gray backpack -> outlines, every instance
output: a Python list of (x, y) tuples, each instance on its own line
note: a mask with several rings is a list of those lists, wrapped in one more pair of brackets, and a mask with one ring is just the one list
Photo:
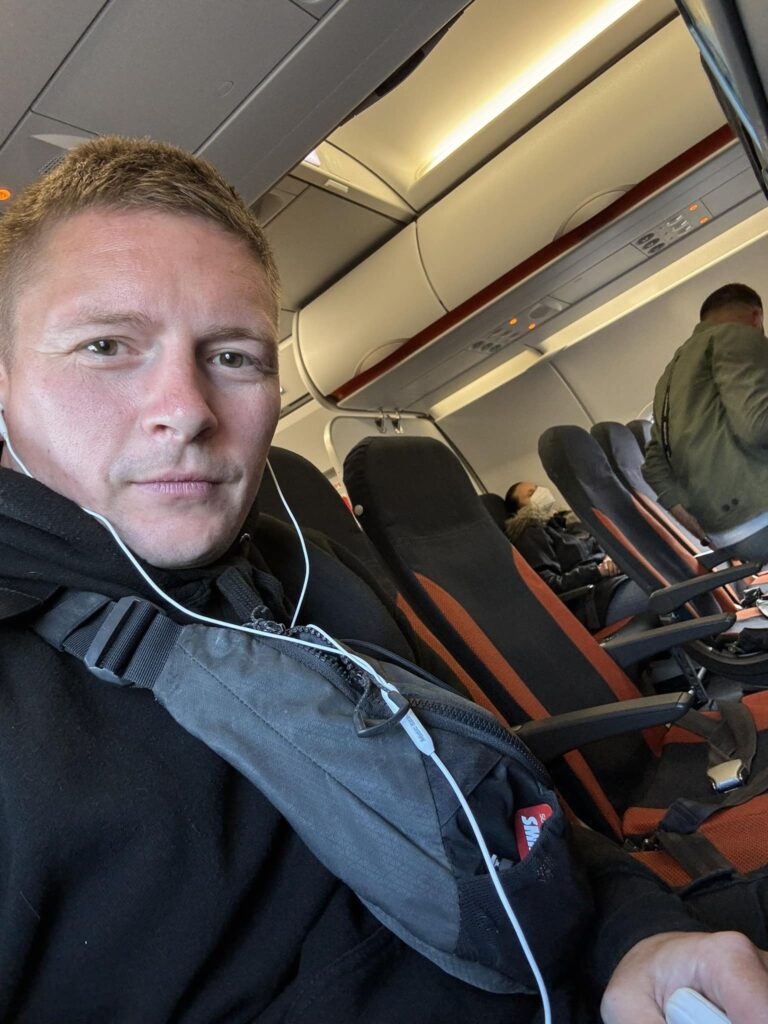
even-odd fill
[(396, 935), (446, 971), (475, 986), (498, 993), (536, 992), (535, 981), (497, 896), (464, 812), (439, 768), (416, 748), (399, 724), (405, 713), (414, 712), (469, 802), (497, 864), (500, 880), (545, 978), (555, 980), (564, 968), (563, 949), (576, 949), (589, 916), (590, 898), (570, 853), (568, 825), (543, 767), (521, 741), (492, 715), (413, 667), (367, 659), (397, 690), (388, 707), (372, 679), (347, 657), (285, 642), (281, 635), (323, 645), (326, 639), (310, 626), (292, 629), (264, 620), (249, 624), (272, 635), (266, 637), (198, 623), (180, 624), (148, 600), (127, 597), (115, 602), (97, 594), (67, 590), (32, 626), (53, 647), (82, 659), (95, 676), (111, 684), (148, 689), (177, 722), (250, 779), (279, 810), (321, 862), (352, 889), (371, 912)]

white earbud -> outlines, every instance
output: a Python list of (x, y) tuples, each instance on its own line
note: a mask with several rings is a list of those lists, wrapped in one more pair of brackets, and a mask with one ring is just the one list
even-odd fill
[(0, 406), (0, 434), (10, 454), (22, 471), (29, 477), (33, 477), (33, 475), (21, 459), (16, 453), (10, 440), (8, 428), (4, 416), (4, 411)]

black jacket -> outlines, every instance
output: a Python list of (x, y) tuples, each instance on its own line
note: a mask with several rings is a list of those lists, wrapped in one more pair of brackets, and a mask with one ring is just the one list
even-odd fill
[(589, 629), (596, 630), (604, 625), (606, 611), (613, 591), (618, 581), (618, 577), (602, 577), (598, 565), (606, 556), (597, 541), (581, 524), (562, 511), (551, 515), (543, 515), (533, 508), (526, 507), (508, 521), (505, 528), (510, 540), (527, 561), (557, 595), (561, 595), (590, 584), (594, 590), (568, 604), (569, 608)]
[[(103, 685), (71, 657), (55, 653), (25, 622), (59, 586), (96, 590), (114, 598), (133, 593), (153, 597), (102, 527), (61, 496), (9, 470), (0, 470), (0, 964), (0, 1017), (3, 1021), (132, 1024), (213, 1024), (279, 1024), (423, 1024), (479, 1020), (487, 1024), (524, 1024), (538, 1018), (537, 999), (488, 995), (451, 978), (398, 941), (317, 861), (266, 799), (206, 746), (183, 731), (145, 692)], [(582, 960), (577, 950), (562, 951), (573, 974), (553, 992), (557, 1021), (598, 1021), (586, 998), (585, 970), (603, 984), (618, 960), (637, 940), (660, 931), (698, 928), (676, 896), (608, 841), (579, 829), (580, 855), (593, 882), (597, 906), (592, 945)], [(240, 620), (247, 605), (264, 603), (281, 619), (301, 585), (302, 565), (296, 538), (286, 526), (265, 518), (249, 526), (253, 538), (215, 567), (177, 572), (151, 571), (160, 584), (187, 606)], [(351, 557), (323, 543), (310, 544), (312, 569), (304, 616), (342, 637), (373, 640), (411, 658), (416, 652), (364, 570), (353, 571)]]

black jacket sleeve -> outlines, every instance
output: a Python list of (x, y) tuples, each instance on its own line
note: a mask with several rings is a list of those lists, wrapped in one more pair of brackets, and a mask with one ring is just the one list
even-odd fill
[(516, 543), (516, 547), (525, 559), (550, 587), (555, 593), (560, 594), (582, 586), (596, 583), (602, 579), (597, 563), (591, 561), (580, 564), (568, 571), (564, 571), (557, 559), (557, 555), (549, 538), (543, 527), (533, 525), (524, 531)]
[(641, 940), (657, 934), (674, 931), (693, 932), (707, 932), (712, 930), (701, 919), (690, 915), (680, 897), (672, 892), (664, 882), (611, 840), (580, 825), (574, 829), (574, 847), (588, 874), (596, 907), (595, 923), (587, 963), (590, 980), (599, 993), (603, 991), (623, 956)]

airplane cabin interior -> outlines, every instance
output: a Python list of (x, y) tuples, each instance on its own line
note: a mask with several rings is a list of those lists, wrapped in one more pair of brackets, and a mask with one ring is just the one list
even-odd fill
[[(231, 181), (262, 223), (283, 278), (278, 332), (281, 403), (273, 466), (302, 526), (318, 528), (352, 552), (477, 702), (515, 728), (544, 760), (560, 758), (556, 780), (576, 816), (623, 842), (658, 833), (692, 744), (673, 725), (693, 707), (759, 697), (768, 685), (768, 640), (743, 641), (768, 615), (768, 580), (758, 563), (710, 549), (660, 504), (640, 471), (656, 382), (697, 321), (702, 300), (720, 285), (739, 280), (768, 297), (768, 7), (756, 0), (227, 0), (9, 0), (0, 35), (0, 218), (23, 188), (81, 141), (109, 132), (173, 142), (209, 160)], [(588, 630), (570, 612), (595, 584), (554, 595), (504, 535), (501, 497), (515, 480), (544, 484), (595, 534), (603, 551), (642, 591), (643, 611)], [(729, 812), (698, 823), (709, 844), (705, 868), (725, 857), (744, 872), (765, 864), (765, 853), (733, 793), (768, 801), (747, 782), (752, 759), (737, 744), (696, 782), (725, 796)], [(696, 878), (703, 864), (678, 847), (637, 843), (632, 851), (674, 886)], [(262, 512), (285, 518), (274, 484), (265, 476), (259, 501)]]

